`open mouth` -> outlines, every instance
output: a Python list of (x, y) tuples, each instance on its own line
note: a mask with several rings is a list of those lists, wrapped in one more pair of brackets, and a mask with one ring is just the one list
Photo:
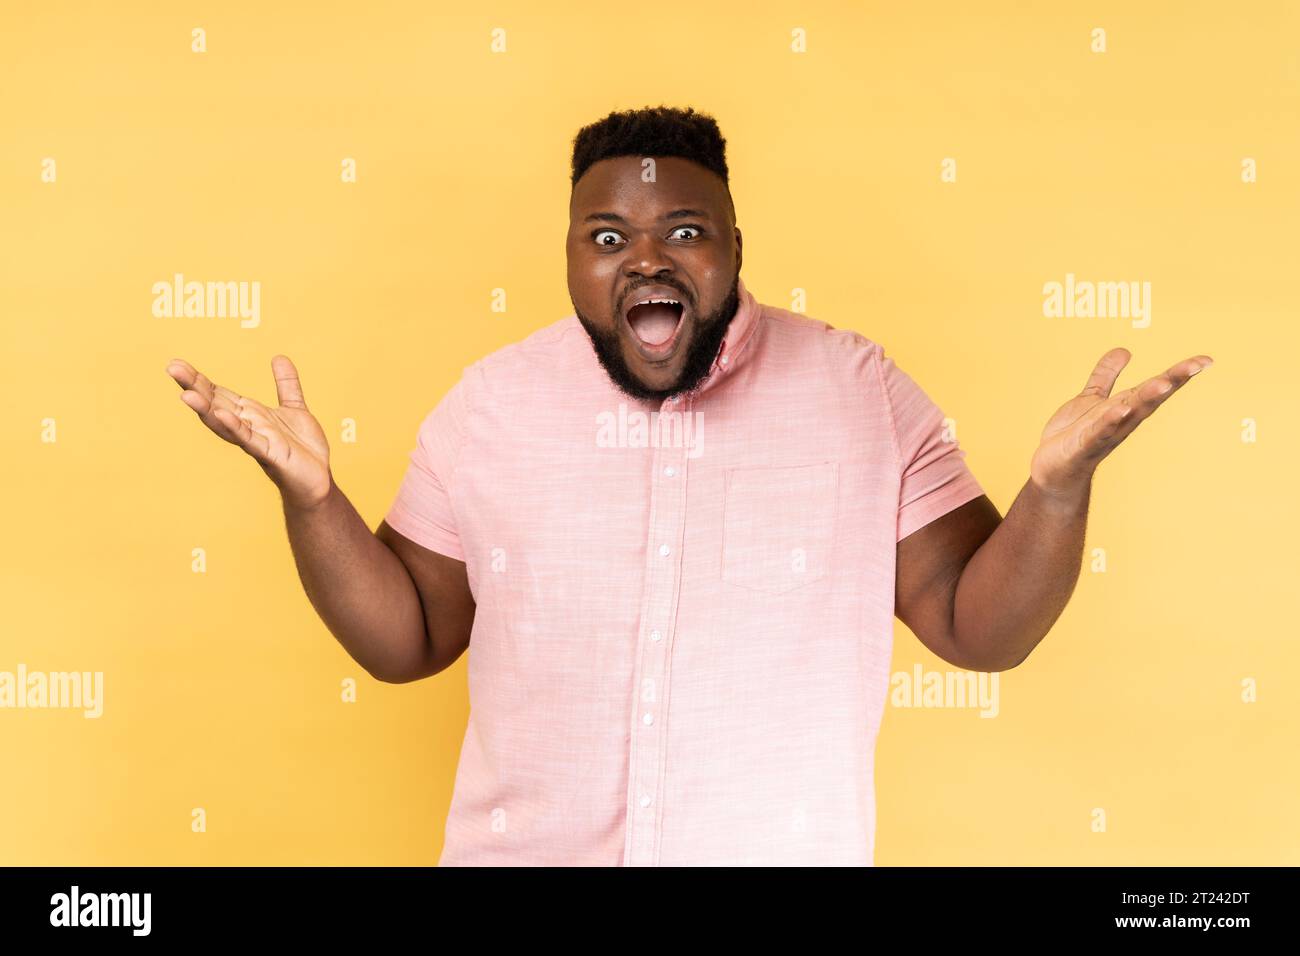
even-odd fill
[(630, 331), (633, 343), (643, 357), (650, 361), (661, 361), (671, 356), (675, 350), (686, 324), (686, 307), (682, 301), (667, 296), (653, 296), (635, 303), (624, 312), (624, 319)]

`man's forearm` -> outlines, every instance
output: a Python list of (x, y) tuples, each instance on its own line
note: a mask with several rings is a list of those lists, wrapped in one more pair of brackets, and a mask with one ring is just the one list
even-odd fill
[(1016, 666), (1027, 657), (1059, 617), (1074, 589), (1081, 566), (1090, 484), (1069, 496), (1056, 497), (1045, 494), (1031, 480), (1026, 483), (1001, 523), (968, 561), (958, 581), (954, 598), (953, 642), (975, 669), (994, 671)]
[(359, 664), (379, 680), (400, 682), (421, 671), (431, 651), (419, 595), (407, 570), (395, 553), (369, 529), (351, 503), (331, 480), (329, 496), (311, 510), (284, 505), (286, 526), (299, 575), (310, 602), (333, 635)]

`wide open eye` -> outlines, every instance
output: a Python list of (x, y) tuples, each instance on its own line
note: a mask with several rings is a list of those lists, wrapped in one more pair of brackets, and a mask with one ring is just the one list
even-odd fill
[(679, 232), (682, 230), (689, 230), (695, 233), (695, 235), (686, 238), (696, 238), (701, 232), (700, 228), (693, 226), (681, 226), (674, 229), (674, 233)]
[(593, 236), (599, 245), (606, 246), (612, 246), (618, 244), (613, 242), (609, 242), (602, 240), (601, 236), (612, 236), (617, 238), (621, 238), (618, 232), (614, 230), (603, 229), (596, 232)]

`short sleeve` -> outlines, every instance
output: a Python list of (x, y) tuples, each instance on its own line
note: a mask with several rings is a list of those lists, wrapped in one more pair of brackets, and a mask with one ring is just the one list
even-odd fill
[(898, 508), (897, 541), (956, 508), (985, 493), (965, 462), (965, 453), (954, 437), (950, 440), (944, 424), (944, 414), (914, 380), (880, 350), (879, 355), (881, 373), (892, 411), (901, 461), (901, 484)]
[(415, 448), (410, 452), (409, 462), (397, 495), (384, 519), (393, 529), (421, 546), (459, 560), (464, 560), (464, 553), (456, 525), (449, 488), (467, 434), (470, 405), (468, 397), (470, 370), (448, 391), (434, 409), (427, 414), (418, 429)]

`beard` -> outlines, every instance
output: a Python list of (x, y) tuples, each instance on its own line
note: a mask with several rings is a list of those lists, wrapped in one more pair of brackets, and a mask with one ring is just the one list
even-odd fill
[(601, 328), (596, 326), (574, 306), (576, 315), (589, 336), (598, 360), (613, 383), (621, 392), (637, 400), (658, 402), (694, 390), (709, 373), (728, 329), (739, 308), (738, 272), (729, 292), (718, 309), (706, 316), (696, 316), (692, 340), (688, 347), (682, 369), (674, 383), (665, 389), (649, 388), (636, 378), (626, 363), (622, 354), (620, 334), (616, 328)]

